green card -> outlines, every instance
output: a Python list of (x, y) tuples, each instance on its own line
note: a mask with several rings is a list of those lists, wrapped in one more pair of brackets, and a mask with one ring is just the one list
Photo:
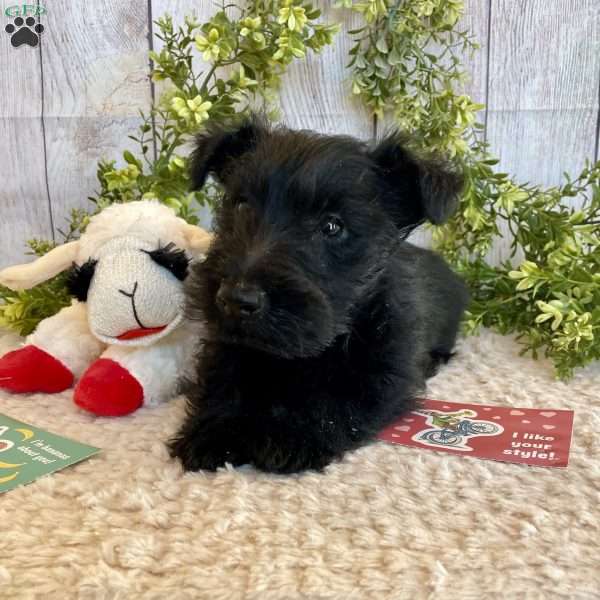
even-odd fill
[(60, 436), (52, 434), (22, 422), (13, 419), (0, 413), (0, 493), (8, 491), (22, 485), (29, 483), (42, 476), (64, 468), (81, 461), (98, 452), (98, 448), (82, 444)]

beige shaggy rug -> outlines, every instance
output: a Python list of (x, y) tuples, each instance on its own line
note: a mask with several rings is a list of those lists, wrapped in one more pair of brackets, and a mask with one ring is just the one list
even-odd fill
[(95, 418), (76, 410), (68, 395), (0, 398), (0, 410), (15, 418), (105, 449), (92, 459), (0, 496), (0, 597), (8, 599), (128, 599), (293, 600), (297, 599), (388, 600), (511, 598), (516, 599), (600, 599), (600, 369), (597, 364), (583, 371), (569, 385), (554, 381), (549, 364), (518, 357), (518, 345), (506, 338), (487, 333), (464, 342), (456, 360), (430, 383), (430, 398), (524, 407), (570, 408), (576, 411), (571, 463), (567, 470), (526, 467), (378, 443), (354, 453), (322, 475), (312, 474), (290, 477), (269, 476), (246, 468), (210, 474), (183, 474), (178, 464), (169, 460), (163, 442), (175, 430), (182, 415), (182, 398), (158, 409), (144, 409), (130, 417), (114, 419)]

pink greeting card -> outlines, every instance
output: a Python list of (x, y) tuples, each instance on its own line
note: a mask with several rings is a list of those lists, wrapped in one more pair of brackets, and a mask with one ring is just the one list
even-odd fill
[(447, 402), (425, 399), (420, 408), (406, 415), (380, 433), (379, 439), (392, 443), (480, 458), (548, 467), (566, 467), (568, 463), (574, 412), (569, 410), (512, 408), (483, 405)]

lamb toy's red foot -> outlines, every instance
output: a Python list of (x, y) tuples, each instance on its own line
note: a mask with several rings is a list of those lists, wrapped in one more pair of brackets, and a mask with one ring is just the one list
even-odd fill
[(113, 360), (105, 358), (100, 358), (90, 365), (77, 384), (74, 394), (74, 401), (81, 408), (99, 416), (122, 416), (133, 412), (143, 405), (144, 399), (144, 393), (141, 384), (123, 367)]
[(74, 377), (72, 372), (58, 360), (43, 350), (33, 345), (28, 345), (8, 353), (0, 358), (0, 388), (15, 393), (56, 393), (66, 390), (73, 385)]

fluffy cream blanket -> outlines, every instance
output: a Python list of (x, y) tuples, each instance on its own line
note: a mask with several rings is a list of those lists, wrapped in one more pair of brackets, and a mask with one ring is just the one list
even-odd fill
[(600, 367), (588, 368), (568, 384), (554, 381), (549, 364), (518, 357), (518, 346), (509, 339), (486, 333), (463, 343), (457, 359), (430, 383), (430, 398), (529, 407), (570, 408), (576, 411), (571, 460), (568, 470), (533, 468), (378, 443), (352, 454), (322, 474), (275, 478), (246, 468), (210, 474), (183, 474), (178, 464), (169, 460), (163, 444), (182, 418), (183, 399), (165, 406), (142, 410), (127, 418), (103, 419), (84, 414), (71, 403), (70, 394), (0, 398), (0, 412), (104, 449), (90, 460), (0, 496), (0, 598), (121, 599), (376, 600), (436, 598), (583, 599), (600, 598)]

